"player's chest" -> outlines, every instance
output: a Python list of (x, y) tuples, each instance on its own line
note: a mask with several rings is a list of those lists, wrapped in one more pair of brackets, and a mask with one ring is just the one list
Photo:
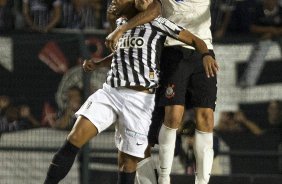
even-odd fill
[(138, 27), (137, 29), (128, 31), (118, 40), (118, 48), (122, 49), (133, 48), (143, 48), (153, 44), (157, 42), (158, 38), (158, 36), (156, 36), (158, 33), (149, 29), (142, 29), (142, 27)]

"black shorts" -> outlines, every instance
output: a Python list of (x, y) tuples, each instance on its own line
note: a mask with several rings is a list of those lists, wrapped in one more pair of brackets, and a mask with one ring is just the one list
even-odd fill
[[(161, 62), (160, 67), (161, 72), (160, 79), (160, 86), (157, 90), (156, 97), (156, 105), (155, 109), (153, 113), (152, 122), (149, 133), (149, 142), (154, 144), (158, 135), (158, 132), (163, 121), (164, 115), (164, 107), (171, 105), (183, 105), (187, 108), (193, 108), (198, 107), (215, 109), (216, 98), (217, 90), (217, 78), (213, 77), (207, 78), (203, 65), (201, 54), (196, 51), (192, 49), (185, 48), (180, 46), (174, 46), (172, 47), (165, 47), (162, 52)], [(210, 53), (214, 56), (214, 52), (210, 49)]]

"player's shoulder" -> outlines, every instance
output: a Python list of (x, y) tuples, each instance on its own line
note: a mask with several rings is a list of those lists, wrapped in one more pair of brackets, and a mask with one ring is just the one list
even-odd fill
[(155, 24), (164, 26), (169, 27), (173, 27), (177, 26), (175, 23), (169, 20), (168, 19), (161, 16), (159, 16), (153, 20), (153, 24), (154, 22)]
[(161, 16), (159, 16), (157, 17), (152, 21), (153, 23), (164, 24), (169, 20)]

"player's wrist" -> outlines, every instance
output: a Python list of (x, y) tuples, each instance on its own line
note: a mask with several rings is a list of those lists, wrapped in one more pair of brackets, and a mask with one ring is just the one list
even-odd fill
[(127, 23), (126, 23), (122, 25), (117, 27), (118, 31), (122, 33), (123, 33), (130, 29), (130, 25)]
[(205, 53), (203, 53), (201, 57), (203, 58), (201, 59), (203, 59), (208, 56), (212, 57), (213, 59), (214, 57), (211, 53), (207, 52)]

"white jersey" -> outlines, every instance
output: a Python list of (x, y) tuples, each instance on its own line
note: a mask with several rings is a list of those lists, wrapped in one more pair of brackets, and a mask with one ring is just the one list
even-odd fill
[[(212, 36), (210, 28), (211, 24), (210, 5), (210, 0), (162, 0), (162, 16), (168, 19), (178, 25), (186, 29), (203, 40), (206, 44), (209, 49), (213, 49), (212, 42)], [(176, 40), (168, 37), (165, 43), (166, 46), (179, 45), (186, 45)], [(188, 46), (185, 46), (193, 49), (195, 48)]]

